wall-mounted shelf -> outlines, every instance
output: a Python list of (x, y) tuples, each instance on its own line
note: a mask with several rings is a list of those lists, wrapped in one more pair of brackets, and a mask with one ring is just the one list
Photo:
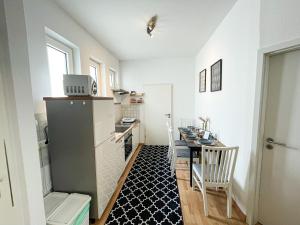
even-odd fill
[(143, 104), (144, 102), (144, 100), (142, 99), (138, 99), (132, 98), (129, 100), (129, 104)]
[(130, 93), (129, 104), (136, 104), (134, 105), (143, 104), (144, 102), (144, 98), (143, 100), (144, 93), (135, 93), (132, 92)]
[(130, 96), (133, 97), (143, 97), (144, 95), (144, 93), (138, 93), (134, 94), (130, 93)]
[(129, 92), (125, 90), (121, 89), (114, 89), (112, 90), (114, 94), (125, 95), (129, 94)]

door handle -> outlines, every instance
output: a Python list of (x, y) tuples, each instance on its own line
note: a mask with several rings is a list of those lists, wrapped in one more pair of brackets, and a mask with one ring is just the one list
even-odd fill
[(5, 156), (6, 164), (8, 176), (9, 186), (11, 198), (11, 203), (13, 208), (14, 206), (14, 198), (12, 190), (11, 180), (10, 173), (8, 158), (7, 153), (6, 143), (4, 139), (3, 141)]
[(279, 142), (274, 141), (274, 139), (270, 137), (269, 136), (266, 140), (266, 141), (268, 144), (269, 145), (273, 145), (271, 144), (276, 145), (284, 147), (287, 147), (288, 148), (297, 150), (297, 148), (289, 146), (287, 144)]
[(269, 138), (266, 139), (266, 141), (268, 144), (272, 144), (286, 147), (287, 145), (285, 143), (275, 142), (274, 139), (269, 137)]
[(171, 118), (171, 114), (169, 113), (164, 115), (168, 118)]

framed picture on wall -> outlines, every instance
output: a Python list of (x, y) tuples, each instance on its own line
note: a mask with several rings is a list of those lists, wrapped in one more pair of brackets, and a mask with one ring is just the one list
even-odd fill
[(219, 60), (211, 66), (211, 92), (220, 91), (222, 88), (222, 59)]
[(202, 70), (199, 74), (199, 92), (206, 92), (206, 69)]

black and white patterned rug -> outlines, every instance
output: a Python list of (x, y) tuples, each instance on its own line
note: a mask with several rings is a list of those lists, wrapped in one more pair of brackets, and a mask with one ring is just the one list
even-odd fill
[(127, 224), (134, 225), (156, 225), (160, 224), (165, 225), (179, 225), (183, 224), (182, 215), (176, 177), (171, 175), (170, 168), (167, 157), (168, 146), (150, 146), (143, 146), (132, 168), (129, 173), (116, 202), (106, 222), (107, 225)]

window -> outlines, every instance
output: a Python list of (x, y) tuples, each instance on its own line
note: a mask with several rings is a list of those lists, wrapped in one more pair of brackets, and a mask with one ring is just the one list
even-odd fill
[(63, 81), (63, 74), (68, 74), (73, 73), (73, 58), (72, 49), (65, 45), (49, 37), (47, 37), (47, 48), (48, 60), (49, 70), (50, 80), (51, 90), (51, 94), (53, 97), (64, 96)]
[(101, 71), (101, 64), (91, 59), (90, 62), (89, 68), (90, 76), (96, 81), (97, 85), (97, 90), (99, 96), (100, 93), (100, 96), (102, 92)]
[(97, 83), (98, 78), (97, 80), (97, 72), (98, 72), (96, 67), (95, 67), (92, 65), (89, 66), (90, 71), (90, 75)]
[(113, 89), (117, 88), (117, 79), (116, 72), (114, 70), (110, 69), (109, 72), (109, 78), (110, 84), (110, 88)]

